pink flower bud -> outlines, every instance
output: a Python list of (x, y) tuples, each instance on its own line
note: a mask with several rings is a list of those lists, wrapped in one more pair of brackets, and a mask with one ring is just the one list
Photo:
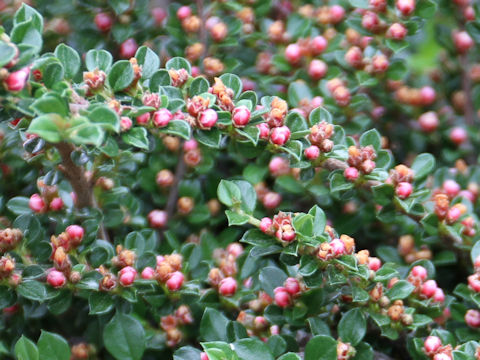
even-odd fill
[(430, 111), (421, 115), (418, 120), (420, 126), (422, 130), (423, 131), (428, 133), (436, 130), (439, 124), (439, 120), (437, 115), (434, 111)]
[(270, 130), (270, 129), (267, 123), (261, 123), (256, 125), (257, 127), (258, 129), (259, 127), (260, 132), (259, 136), (260, 138), (265, 140), (268, 139), (269, 134)]
[(292, 64), (296, 64), (300, 61), (301, 57), (301, 49), (299, 45), (295, 43), (288, 45), (285, 50), (285, 56), (288, 62)]
[(336, 24), (342, 21), (345, 15), (345, 11), (343, 7), (339, 5), (334, 5), (329, 8), (330, 21), (331, 23)]
[[(468, 282), (469, 286), (472, 290), (476, 292), (480, 292), (480, 276), (476, 274), (475, 274), (468, 276)], [(478, 268), (476, 265), (475, 268)]]
[(232, 113), (232, 118), (233, 124), (237, 127), (242, 127), (249, 123), (250, 117), (250, 110), (245, 106), (240, 106), (235, 108), (234, 109)]
[[(120, 127), (122, 132), (129, 131), (132, 126), (132, 121), (129, 117), (123, 116), (120, 119)], [(138, 117), (137, 120), (138, 122)]]
[(155, 270), (151, 267), (145, 267), (141, 274), (142, 279), (153, 279), (155, 275)]
[(401, 182), (397, 185), (396, 190), (396, 192), (397, 196), (401, 199), (407, 199), (411, 194), (413, 190), (413, 187), (410, 183), (406, 182)]
[[(147, 125), (150, 120), (150, 113), (147, 112), (147, 113), (137, 116), (136, 120), (138, 125)], [(122, 120), (124, 117), (125, 116), (122, 116)], [(121, 127), (121, 124), (120, 125)]]
[(421, 287), (421, 294), (422, 294), (429, 298), (433, 296), (435, 293), (438, 287), (436, 281), (434, 280), (427, 280)]
[(453, 33), (453, 38), (454, 44), (457, 49), (458, 53), (465, 53), (471, 48), (474, 46), (474, 41), (466, 31), (457, 31)]
[(59, 197), (55, 197), (50, 203), (49, 205), (51, 210), (54, 211), (58, 211), (62, 209), (64, 204), (62, 199)]
[(468, 137), (467, 133), (465, 129), (461, 127), (454, 127), (451, 131), (449, 135), (451, 141), (457, 145), (460, 145), (466, 141)]
[(480, 311), (471, 309), (467, 311), (465, 315), (465, 321), (468, 326), (473, 328), (477, 328), (480, 327)]
[(129, 266), (122, 268), (119, 273), (119, 281), (122, 286), (128, 286), (132, 285), (134, 281), (137, 274), (137, 270), (130, 266)]
[(151, 12), (152, 16), (155, 22), (156, 26), (160, 26), (162, 25), (164, 20), (167, 16), (167, 12), (162, 8), (160, 7), (156, 7), (151, 10)]
[(312, 99), (311, 104), (311, 105), (314, 109), (315, 108), (322, 106), (323, 106), (324, 102), (323, 98), (320, 96), (316, 96)]
[(323, 61), (321, 60), (315, 59), (310, 62), (309, 66), (308, 71), (309, 76), (314, 80), (319, 80), (325, 76), (328, 70), (328, 68), (327, 64)]
[(451, 198), (455, 197), (460, 191), (461, 187), (460, 186), (455, 180), (447, 179), (443, 184), (443, 188), (447, 195)]
[(282, 199), (281, 195), (279, 193), (273, 192), (268, 192), (265, 196), (263, 200), (263, 204), (265, 208), (269, 209), (273, 209), (277, 207), (280, 203)]
[(222, 296), (230, 296), (234, 295), (237, 289), (237, 281), (232, 277), (228, 277), (220, 281), (219, 287), (219, 291)]
[(475, 21), (476, 17), (475, 11), (473, 7), (472, 6), (468, 6), (463, 9), (463, 15), (465, 19), (465, 21)]
[(292, 296), (298, 294), (300, 291), (300, 285), (297, 279), (292, 277), (288, 277), (290, 278), (287, 278), (284, 284), (284, 287), (287, 292)]
[(340, 239), (339, 238), (335, 238), (329, 243), (335, 256), (339, 256), (344, 255), (346, 250), (344, 242)]
[(290, 168), (289, 161), (285, 158), (281, 156), (273, 156), (269, 163), (269, 170), (271, 175), (275, 177), (288, 174), (290, 173)]
[(434, 355), (432, 360), (452, 360), (452, 357), (447, 353), (438, 353)]
[(239, 257), (243, 252), (243, 247), (240, 243), (236, 242), (229, 244), (226, 249), (229, 255), (231, 255), (235, 258)]
[(318, 158), (320, 154), (320, 150), (317, 146), (313, 145), (311, 145), (311, 146), (305, 149), (305, 154), (306, 158), (310, 160), (314, 160)]
[(111, 16), (106, 13), (102, 12), (97, 14), (96, 15), (94, 19), (95, 25), (97, 26), (98, 30), (102, 32), (109, 32), (113, 24), (113, 20)]
[(467, 199), (473, 203), (474, 201), (475, 203), (475, 196), (471, 191), (467, 190), (461, 190), (458, 195)]
[(380, 21), (378, 16), (375, 12), (371, 11), (366, 11), (363, 16), (362, 19), (362, 27), (369, 31), (374, 32), (376, 31), (380, 23)]
[(271, 142), (277, 145), (281, 146), (285, 144), (290, 138), (290, 129), (286, 126), (281, 126), (273, 129), (270, 135), (270, 138)]
[(193, 78), (198, 77), (201, 73), (201, 71), (199, 67), (197, 66), (192, 66), (191, 69), (191, 74)]
[(407, 16), (411, 14), (412, 14), (415, 9), (416, 5), (415, 0), (396, 0), (396, 6), (403, 16)]
[(148, 219), (151, 227), (156, 228), (163, 228), (166, 226), (167, 222), (167, 212), (162, 210), (152, 210), (148, 215)]
[(53, 287), (55, 288), (59, 288), (63, 287), (66, 283), (66, 279), (65, 275), (61, 272), (53, 269), (54, 270), (50, 270), (47, 276), (47, 283)]
[(259, 227), (262, 232), (267, 233), (271, 228), (273, 224), (273, 223), (272, 219), (268, 218), (269, 217), (265, 217), (261, 219), (260, 225)]
[(423, 86), (420, 91), (420, 95), (422, 100), (423, 105), (427, 106), (432, 104), (435, 102), (436, 98), (436, 93), (434, 89), (432, 87), (428, 86)]
[(452, 224), (456, 222), (460, 217), (462, 214), (460, 208), (454, 206), (448, 210), (446, 217), (447, 223)]
[(425, 339), (424, 343), (424, 347), (427, 354), (432, 354), (436, 352), (442, 345), (441, 339), (439, 337), (435, 336), (429, 336)]
[(29, 202), (29, 206), (31, 210), (38, 213), (41, 212), (45, 211), (46, 207), (46, 205), (42, 197), (38, 194), (34, 194), (30, 197)]
[(422, 280), (422, 281), (427, 279), (428, 274), (426, 268), (422, 267), (424, 266), (416, 265), (411, 270), (411, 274), (416, 277)]
[(202, 112), (199, 118), (199, 122), (200, 126), (204, 129), (208, 129), (214, 126), (218, 119), (218, 115), (216, 111), (212, 109), (206, 109), (206, 110)]
[(283, 287), (278, 287), (274, 289), (274, 300), (277, 306), (281, 307), (282, 308), (288, 307), (291, 303), (291, 299), (290, 295), (287, 290)]
[(386, 33), (386, 36), (395, 40), (403, 40), (407, 34), (407, 30), (403, 24), (397, 23), (393, 23), (388, 29)]
[(69, 238), (75, 242), (78, 242), (82, 240), (84, 235), (84, 230), (81, 226), (77, 225), (70, 225), (65, 230), (69, 237)]
[(363, 64), (363, 54), (362, 50), (358, 47), (357, 46), (353, 46), (346, 52), (344, 57), (346, 62), (351, 66), (357, 68), (362, 66)]
[(445, 299), (445, 295), (443, 290), (441, 288), (437, 288), (434, 295), (433, 296), (433, 301), (436, 302), (443, 303)]
[(344, 175), (347, 180), (352, 182), (356, 181), (359, 175), (359, 171), (354, 167), (349, 167), (344, 170)]
[(153, 115), (153, 122), (156, 127), (163, 127), (167, 126), (169, 122), (173, 119), (173, 115), (172, 114), (168, 109), (164, 108), (157, 110)]
[(368, 265), (369, 269), (376, 272), (377, 271), (380, 269), (382, 264), (380, 259), (376, 257), (370, 257), (368, 261)]
[(6, 86), (8, 91), (16, 92), (21, 91), (25, 87), (26, 83), (29, 73), (29, 69), (30, 68), (26, 67), (19, 70), (9, 74), (5, 81)]
[(183, 273), (182, 273), (178, 271), (174, 271), (170, 276), (166, 283), (167, 287), (170, 291), (174, 291), (179, 290), (182, 286), (183, 285), (184, 277)]
[(324, 36), (318, 35), (311, 40), (310, 45), (312, 51), (314, 55), (318, 55), (324, 51), (327, 47), (328, 46), (328, 42)]
[(389, 66), (389, 62), (388, 58), (385, 55), (381, 54), (379, 55), (375, 55), (372, 59), (372, 63), (373, 71), (376, 73), (381, 73), (386, 72)]
[(192, 137), (192, 139), (185, 141), (185, 143), (183, 145), (183, 150), (186, 152), (197, 149), (198, 147), (198, 142), (194, 139)]
[(200, 356), (200, 360), (209, 360), (209, 359), (208, 355), (204, 352), (202, 352)]
[(126, 59), (128, 59), (135, 56), (138, 46), (137, 42), (132, 38), (125, 40), (120, 46), (119, 54), (121, 58)]
[(181, 6), (177, 11), (177, 17), (180, 21), (186, 19), (186, 18), (191, 16), (192, 12), (190, 7), (188, 6)]

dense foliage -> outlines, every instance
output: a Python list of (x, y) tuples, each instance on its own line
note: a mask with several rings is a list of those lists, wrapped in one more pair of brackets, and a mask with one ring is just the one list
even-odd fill
[(0, 0), (0, 214), (0, 353), (2, 359), (39, 360), (97, 359), (254, 360), (480, 359), (480, 245), (478, 232), (480, 79), (480, 7), (471, 0), (357, 0), (339, 1), (250, 0), (172, 3), (164, 8), (146, 0), (37, 1), (28, 5), (18, 1)]

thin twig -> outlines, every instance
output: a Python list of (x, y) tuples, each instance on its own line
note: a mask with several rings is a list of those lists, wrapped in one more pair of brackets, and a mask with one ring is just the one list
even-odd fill
[(206, 19), (206, 14), (204, 11), (204, 4), (203, 0), (196, 0), (197, 10), (199, 18), (200, 16), (201, 22), (199, 36), (201, 44), (203, 45), (203, 49), (201, 57), (202, 61), (204, 59), (207, 53), (207, 45), (208, 47), (207, 40)]

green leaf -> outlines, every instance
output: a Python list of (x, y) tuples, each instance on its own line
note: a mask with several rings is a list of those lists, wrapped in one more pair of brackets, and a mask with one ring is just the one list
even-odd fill
[(249, 219), (249, 215), (240, 214), (236, 212), (230, 210), (226, 210), (225, 212), (228, 220), (228, 224), (229, 226), (238, 225), (242, 225), (247, 223)]
[(305, 355), (304, 360), (337, 360), (337, 341), (329, 336), (324, 335), (320, 335), (312, 338), (307, 344), (305, 348)]
[(165, 68), (168, 70), (173, 69), (177, 70), (184, 69), (188, 72), (189, 76), (191, 73), (191, 66), (189, 62), (184, 58), (180, 57), (175, 57), (166, 62)]
[(137, 51), (135, 57), (138, 62), (138, 64), (142, 66), (142, 78), (147, 79), (151, 78), (153, 74), (157, 71), (160, 65), (160, 60), (156, 53), (149, 48), (145, 46), (141, 46)]
[(303, 81), (296, 81), (289, 84), (288, 90), (288, 100), (289, 104), (293, 107), (297, 107), (300, 101), (304, 99), (311, 100), (313, 96), (311, 91), (307, 84)]
[(435, 158), (430, 154), (426, 153), (422, 153), (417, 156), (414, 161), (411, 167), (414, 172), (414, 178), (416, 181), (421, 180), (430, 174), (433, 170), (435, 166)]
[(113, 8), (116, 14), (119, 15), (123, 13), (129, 9), (131, 4), (129, 0), (108, 0), (109, 5)]
[(29, 206), (29, 198), (25, 197), (18, 196), (13, 198), (9, 200), (7, 204), (7, 208), (16, 215), (29, 214), (32, 212)]
[(43, 42), (41, 31), (39, 31), (36, 24), (37, 22), (33, 17), (28, 20), (20, 23), (14, 26), (11, 33), (11, 39), (13, 43), (19, 44), (23, 44), (28, 45), (35, 49), (35, 51), (39, 51), (42, 48)]
[(169, 74), (167, 70), (163, 69), (160, 69), (153, 74), (150, 80), (149, 87), (151, 92), (158, 92), (160, 88), (161, 87), (166, 86), (170, 86), (171, 82), (171, 79)]
[(366, 319), (362, 311), (358, 308), (354, 308), (345, 313), (338, 324), (338, 333), (343, 342), (347, 342), (354, 346), (358, 344), (362, 340), (366, 333), (366, 326), (367, 324)]
[(217, 191), (217, 196), (220, 201), (227, 206), (231, 207), (237, 204), (240, 204), (242, 197), (240, 189), (236, 184), (230, 181), (225, 180), (221, 180), (218, 186)]
[(105, 50), (101, 50), (91, 49), (86, 54), (85, 61), (87, 69), (90, 71), (97, 69), (104, 71), (104, 72), (108, 72), (113, 62), (113, 58), (111, 54)]
[(106, 348), (113, 357), (118, 360), (139, 360), (142, 358), (145, 348), (145, 332), (139, 321), (128, 315), (117, 312), (110, 322), (105, 327), (103, 333), (103, 340)]
[(56, 48), (54, 52), (55, 56), (59, 59), (63, 66), (65, 71), (65, 77), (68, 79), (72, 79), (78, 72), (80, 68), (81, 64), (80, 57), (76, 50), (64, 44), (59, 44)]
[(420, 17), (426, 19), (430, 18), (434, 16), (437, 9), (437, 4), (434, 2), (430, 0), (424, 0), (418, 2), (415, 9), (415, 15)]
[(356, 8), (368, 9), (369, 7), (369, 1), (367, 0), (349, 0), (350, 5)]
[(64, 117), (68, 116), (69, 112), (67, 105), (63, 99), (59, 96), (54, 93), (47, 93), (45, 95), (35, 101), (31, 106), (35, 111), (39, 115), (43, 115), (51, 113), (54, 113)]
[(477, 21), (470, 21), (466, 23), (465, 28), (466, 30), (471, 36), (478, 45), (480, 42), (480, 24), (477, 19)]
[(70, 360), (71, 353), (70, 348), (67, 342), (64, 338), (59, 335), (42, 330), (41, 335), (38, 341), (39, 358), (42, 360)]
[(226, 331), (229, 321), (222, 313), (215, 309), (207, 307), (205, 310), (200, 323), (200, 338), (205, 341), (228, 341)]
[(288, 276), (279, 268), (275, 266), (268, 266), (263, 268), (260, 272), (259, 278), (262, 289), (266, 292), (273, 298), (274, 294), (274, 289), (277, 287), (281, 287), (284, 283)]
[(407, 297), (412, 293), (415, 288), (416, 287), (407, 281), (403, 280), (400, 280), (395, 283), (393, 287), (389, 289), (386, 293), (386, 295), (389, 299), (393, 301), (395, 300), (399, 300), (403, 299)]
[(25, 298), (36, 301), (43, 302), (47, 297), (47, 293), (46, 288), (44, 284), (37, 281), (32, 280), (28, 280), (22, 282), (17, 289), (18, 294)]
[(93, 124), (86, 118), (82, 117), (77, 117), (71, 122), (71, 126), (66, 133), (70, 140), (78, 144), (92, 144), (98, 147), (100, 146), (103, 140), (104, 136), (104, 131), (99, 125)]
[(383, 206), (390, 204), (392, 202), (395, 191), (392, 185), (388, 184), (382, 184), (374, 186), (370, 189), (372, 189), (373, 197), (376, 203)]
[(113, 91), (117, 92), (126, 88), (131, 84), (134, 79), (134, 71), (132, 65), (129, 61), (125, 60), (120, 60), (115, 63), (110, 70), (108, 76), (108, 81)]
[(233, 343), (235, 352), (238, 356), (240, 360), (253, 360), (257, 359), (268, 360), (275, 360), (267, 345), (258, 339), (246, 338), (245, 339), (241, 339)]
[(392, 61), (387, 71), (387, 77), (392, 80), (398, 81), (403, 79), (407, 76), (408, 70), (408, 69), (405, 62), (401, 60), (397, 60), (399, 61)]
[(329, 111), (322, 107), (318, 107), (316, 108), (310, 112), (309, 116), (309, 120), (311, 125), (319, 124), (320, 122), (325, 121), (329, 123), (332, 123), (332, 116)]
[(23, 335), (22, 335), (15, 345), (14, 351), (16, 356), (18, 360), (39, 360), (39, 353), (37, 347), (34, 342), (29, 339)]
[(189, 90), (189, 95), (192, 97), (203, 93), (208, 92), (209, 86), (209, 84), (207, 80), (203, 77), (196, 77), (192, 82), (190, 85)]
[(113, 301), (113, 297), (109, 294), (104, 292), (98, 292), (92, 291), (89, 297), (89, 310), (90, 308), (89, 315), (97, 315), (109, 313), (114, 307)]
[(256, 206), (257, 196), (256, 192), (253, 186), (248, 181), (242, 180), (233, 180), (232, 182), (236, 184), (240, 190), (242, 199), (241, 200), (241, 206), (243, 210), (250, 214), (254, 211)]
[(63, 119), (57, 114), (49, 114), (47, 115), (43, 115), (33, 119), (27, 131), (30, 133), (36, 134), (47, 141), (54, 143), (61, 141), (61, 137), (60, 130), (58, 125), (62, 123)]
[(64, 69), (62, 64), (58, 62), (54, 62), (54, 63), (49, 64), (46, 68), (43, 75), (43, 80), (45, 84), (46, 87), (50, 89), (54, 87), (56, 84), (64, 79)]
[(163, 132), (171, 135), (178, 136), (186, 140), (189, 140), (191, 136), (191, 130), (190, 126), (186, 121), (180, 120), (172, 120), (174, 121), (170, 121), (168, 125), (164, 128), (160, 129), (160, 132)]
[(142, 127), (135, 127), (131, 129), (131, 130), (124, 134), (122, 136), (123, 141), (128, 144), (142, 149), (148, 150), (149, 146), (149, 142), (146, 129)]
[(409, 42), (408, 42), (405, 40), (401, 40), (387, 39), (386, 42), (387, 47), (393, 51), (395, 53), (399, 52), (403, 50), (409, 46)]
[(243, 86), (242, 82), (238, 76), (233, 74), (227, 73), (222, 75), (221, 74), (220, 78), (226, 87), (227, 87), (233, 90), (234, 94), (234, 98), (237, 98), (240, 94), (242, 92)]
[(359, 141), (360, 145), (364, 147), (368, 145), (372, 145), (375, 150), (375, 151), (379, 151), (381, 148), (381, 136), (379, 132), (375, 129), (372, 129), (362, 134)]
[(1, 68), (10, 62), (15, 57), (16, 53), (15, 47), (1, 40), (0, 41), (0, 68)]
[(35, 9), (23, 2), (22, 5), (17, 11), (14, 16), (13, 22), (15, 26), (21, 23), (31, 20), (36, 29), (41, 33), (43, 32), (43, 27), (44, 23), (42, 15)]
[(299, 355), (295, 353), (290, 352), (288, 353), (287, 353), (278, 358), (278, 360), (301, 360), (300, 356)]
[(315, 205), (310, 209), (308, 214), (312, 215), (314, 217), (313, 222), (313, 234), (314, 236), (318, 236), (322, 235), (325, 229), (326, 223), (326, 216), (323, 210), (317, 205)]
[(106, 106), (99, 106), (94, 109), (88, 116), (91, 123), (97, 124), (103, 128), (107, 130), (111, 130), (116, 132), (120, 132), (120, 120), (118, 114), (114, 111)]
[(221, 135), (220, 131), (216, 128), (212, 128), (209, 130), (197, 130), (195, 133), (195, 137), (199, 142), (208, 147), (215, 148), (219, 148), (220, 146), (221, 139)]

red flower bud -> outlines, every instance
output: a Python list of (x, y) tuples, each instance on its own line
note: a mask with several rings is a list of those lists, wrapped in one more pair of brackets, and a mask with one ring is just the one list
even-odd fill
[(273, 129), (270, 135), (270, 138), (271, 142), (277, 145), (281, 146), (285, 144), (290, 138), (290, 129), (286, 126), (281, 126)]
[(218, 119), (218, 115), (216, 111), (212, 109), (207, 109), (201, 113), (199, 119), (198, 119), (200, 127), (203, 129), (208, 129), (214, 126), (216, 123)]
[(48, 284), (55, 288), (60, 288), (64, 286), (66, 282), (66, 278), (64, 274), (61, 272), (56, 270), (52, 270), (48, 273), (47, 278), (47, 280)]
[(42, 197), (38, 194), (34, 194), (30, 197), (29, 202), (29, 206), (31, 210), (38, 213), (43, 212), (46, 210), (46, 205)]
[(237, 289), (237, 282), (234, 278), (230, 277), (228, 277), (220, 281), (219, 287), (219, 291), (221, 295), (226, 296), (230, 296), (234, 295)]
[(411, 194), (413, 190), (413, 187), (410, 183), (406, 182), (401, 182), (397, 185), (396, 190), (396, 192), (397, 196), (401, 199), (407, 199)]
[(166, 283), (167, 287), (170, 291), (174, 291), (178, 290), (182, 287), (184, 279), (184, 274), (178, 271), (174, 271), (170, 276)]
[(156, 228), (163, 228), (166, 226), (167, 222), (167, 212), (162, 210), (152, 210), (148, 215), (148, 219), (151, 227)]
[(120, 47), (119, 54), (121, 58), (126, 59), (128, 59), (134, 57), (138, 48), (138, 45), (135, 39), (131, 38), (126, 40), (120, 45)]
[(285, 50), (285, 56), (288, 62), (292, 64), (296, 64), (300, 61), (301, 57), (301, 49), (299, 45), (295, 43), (288, 45)]
[(109, 14), (101, 12), (102, 13), (99, 13), (95, 16), (94, 21), (99, 31), (104, 32), (109, 32), (113, 24), (113, 20), (111, 16)]
[(127, 267), (122, 268), (119, 273), (119, 281), (122, 286), (128, 286), (132, 285), (134, 281), (137, 274), (137, 270), (130, 266), (125, 266)]
[(169, 122), (173, 119), (173, 116), (171, 112), (167, 109), (163, 108), (164, 109), (160, 109), (153, 114), (153, 122), (156, 127), (163, 127), (167, 126)]
[(141, 274), (142, 279), (153, 279), (155, 275), (155, 270), (151, 267), (145, 267)]
[(26, 83), (29, 73), (29, 69), (30, 68), (26, 67), (19, 70), (9, 74), (5, 81), (6, 86), (8, 91), (16, 92), (20, 91), (25, 87)]
[(232, 119), (234, 126), (238, 127), (242, 127), (246, 125), (249, 122), (250, 118), (250, 110), (245, 106), (239, 106), (234, 109), (232, 113)]

